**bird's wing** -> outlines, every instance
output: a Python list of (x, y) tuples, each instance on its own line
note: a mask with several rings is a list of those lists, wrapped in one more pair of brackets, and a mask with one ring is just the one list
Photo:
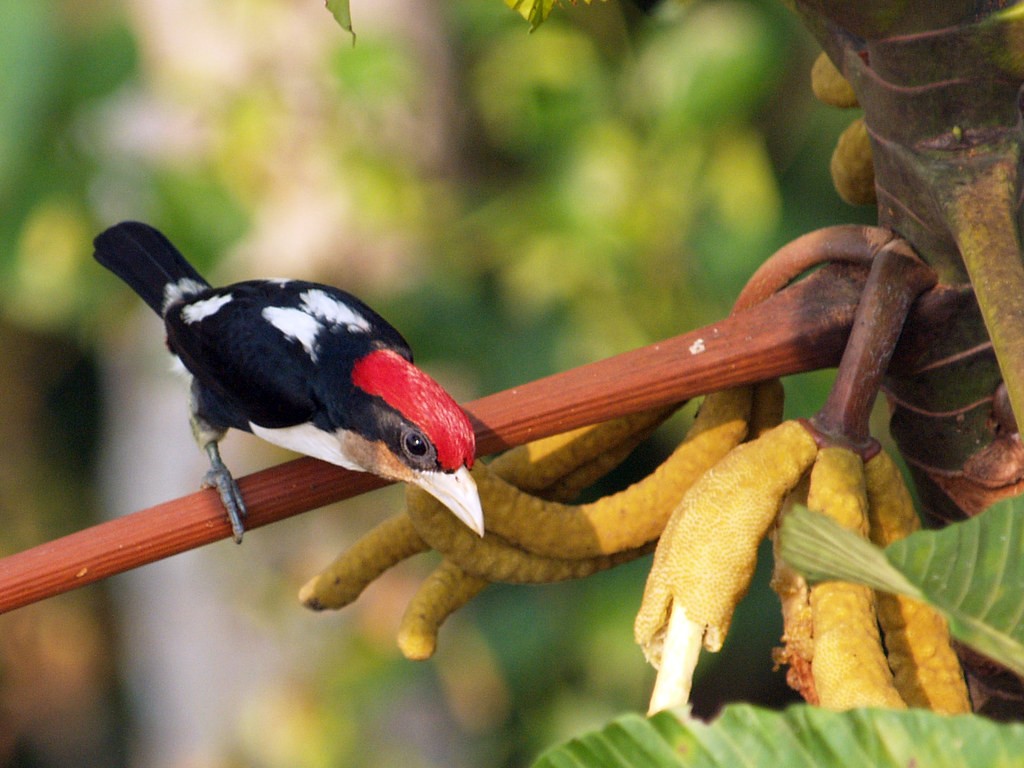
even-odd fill
[(355, 361), (376, 347), (397, 347), (409, 355), (407, 345), (398, 333), (363, 303), (338, 289), (297, 281), (251, 281), (213, 290), (169, 308), (165, 318), (170, 350), (179, 356), (200, 387), (202, 416), (211, 422), (248, 430), (250, 422), (269, 428), (280, 428), (326, 418), (325, 399), (345, 401), (351, 389), (351, 369)]

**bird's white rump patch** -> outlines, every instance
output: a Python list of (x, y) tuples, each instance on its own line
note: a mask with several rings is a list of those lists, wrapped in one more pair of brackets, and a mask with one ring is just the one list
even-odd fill
[(164, 286), (163, 307), (163, 312), (165, 314), (170, 305), (187, 297), (195, 295), (209, 288), (209, 285), (195, 280), (191, 278), (185, 277), (175, 282), (169, 282)]
[(233, 298), (230, 293), (204, 299), (187, 304), (182, 308), (181, 313), (182, 318), (186, 324), (192, 324), (203, 320), (215, 314), (226, 305), (231, 302)]
[(169, 368), (172, 373), (184, 377), (190, 384), (193, 378), (192, 373), (188, 370), (179, 356), (172, 353)]
[(302, 308), (318, 319), (333, 325), (344, 325), (349, 331), (367, 333), (370, 329), (370, 324), (368, 320), (345, 303), (323, 291), (318, 289), (311, 289), (301, 294)]
[(304, 310), (296, 308), (266, 307), (260, 312), (263, 318), (288, 338), (299, 341), (312, 360), (316, 361), (316, 339), (323, 326), (316, 318)]

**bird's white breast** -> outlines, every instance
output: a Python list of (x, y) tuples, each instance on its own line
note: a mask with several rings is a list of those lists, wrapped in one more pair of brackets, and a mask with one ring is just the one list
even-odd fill
[(251, 422), (249, 426), (253, 434), (275, 445), (355, 471), (366, 471), (363, 467), (356, 464), (345, 455), (337, 435), (317, 428), (311, 422), (283, 428), (266, 428)]

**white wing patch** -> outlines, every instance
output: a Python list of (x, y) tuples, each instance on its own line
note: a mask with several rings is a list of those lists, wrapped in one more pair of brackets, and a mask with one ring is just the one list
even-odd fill
[(268, 307), (262, 310), (262, 317), (288, 338), (299, 341), (314, 362), (317, 360), (316, 345), (318, 334), (328, 327), (343, 327), (348, 331), (354, 333), (369, 333), (372, 325), (365, 317), (342, 301), (319, 289), (311, 289), (300, 293), (301, 304), (298, 308)]
[(296, 308), (266, 307), (262, 310), (261, 314), (263, 318), (288, 338), (299, 342), (313, 361), (316, 362), (316, 343), (317, 337), (323, 326), (316, 318), (304, 310)]
[(215, 314), (226, 305), (231, 302), (233, 298), (231, 294), (227, 294), (216, 296), (190, 303), (184, 306), (181, 311), (181, 316), (186, 324), (192, 324), (203, 320)]
[(187, 297), (195, 295), (209, 288), (209, 285), (187, 277), (185, 277), (175, 282), (169, 282), (164, 287), (163, 313), (165, 314), (170, 305)]
[(332, 325), (343, 325), (351, 332), (369, 333), (370, 325), (368, 320), (345, 303), (323, 291), (318, 289), (311, 289), (301, 294), (302, 308), (318, 319)]

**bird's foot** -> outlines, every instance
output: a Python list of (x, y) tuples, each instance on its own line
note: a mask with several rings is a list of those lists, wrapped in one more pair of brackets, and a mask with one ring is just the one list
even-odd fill
[(244, 531), (243, 520), (248, 513), (239, 487), (228, 469), (221, 460), (216, 442), (206, 444), (205, 449), (210, 459), (211, 468), (204, 477), (201, 487), (217, 489), (230, 521), (235, 542), (241, 544)]

